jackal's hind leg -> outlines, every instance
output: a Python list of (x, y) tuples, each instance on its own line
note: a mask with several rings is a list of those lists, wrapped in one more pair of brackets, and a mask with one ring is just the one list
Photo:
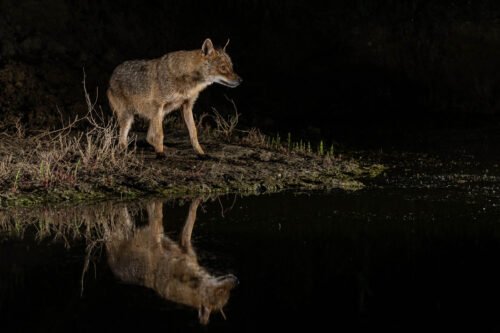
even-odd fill
[(134, 118), (133, 114), (127, 113), (123, 114), (118, 117), (119, 131), (119, 144), (121, 148), (126, 149), (128, 145), (128, 134), (131, 128)]

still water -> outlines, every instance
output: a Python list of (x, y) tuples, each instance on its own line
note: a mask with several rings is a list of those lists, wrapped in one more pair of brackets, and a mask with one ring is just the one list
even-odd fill
[(497, 201), (489, 197), (471, 197), (458, 191), (369, 189), (353, 193), (281, 194), (244, 197), (195, 198), (176, 201), (152, 198), (133, 202), (110, 202), (89, 206), (0, 211), (0, 325), (3, 332), (87, 332), (100, 331), (137, 332), (154, 327), (162, 332), (212, 331), (217, 332), (256, 332), (270, 329), (314, 331), (373, 329), (416, 331), (429, 328), (466, 328), (498, 330), (500, 326), (500, 212)]

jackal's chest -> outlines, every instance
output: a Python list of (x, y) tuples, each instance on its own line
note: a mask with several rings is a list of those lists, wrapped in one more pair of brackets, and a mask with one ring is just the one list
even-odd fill
[(169, 93), (164, 96), (163, 102), (165, 111), (169, 112), (176, 109), (181, 107), (182, 105), (186, 103), (195, 101), (198, 97), (199, 93), (208, 85), (202, 84), (194, 86), (184, 89), (178, 89), (169, 91)]
[(170, 112), (181, 107), (187, 100), (188, 99), (184, 96), (180, 95), (175, 95), (173, 96), (169, 96), (163, 100), (163, 106), (164, 112)]

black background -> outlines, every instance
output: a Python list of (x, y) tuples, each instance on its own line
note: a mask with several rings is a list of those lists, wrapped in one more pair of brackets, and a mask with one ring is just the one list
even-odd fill
[(212, 87), (203, 92), (195, 108), (197, 114), (210, 111), (212, 106), (225, 112), (231, 108), (224, 95), (235, 100), (240, 113), (242, 126), (256, 126), (268, 133), (292, 133), (292, 137), (333, 142), (361, 148), (448, 149), (472, 148), (490, 152), (499, 140), (500, 74), (500, 3), (488, 0), (466, 1), (383, 0), (377, 1), (267, 1), (261, 0), (239, 1), (222, 0), (216, 1), (83, 1), (69, 0), (23, 1), (1, 0), (0, 5), (0, 108), (3, 122), (8, 123), (20, 116), (29, 127), (50, 127), (58, 121), (57, 106), (66, 117), (84, 112), (82, 68), (87, 72), (87, 88), (93, 93), (98, 86), (101, 106), (109, 113), (104, 94), (112, 69), (124, 60), (157, 57), (174, 50), (199, 48), (207, 36), (220, 46), (231, 38), (228, 52), (245, 83), (236, 89)]

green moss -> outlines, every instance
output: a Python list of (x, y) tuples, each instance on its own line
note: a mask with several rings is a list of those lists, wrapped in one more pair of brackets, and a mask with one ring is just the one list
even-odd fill
[(375, 165), (371, 165), (368, 169), (368, 173), (371, 178), (374, 178), (378, 176), (384, 172), (387, 168), (383, 165), (379, 164), (373, 164)]

